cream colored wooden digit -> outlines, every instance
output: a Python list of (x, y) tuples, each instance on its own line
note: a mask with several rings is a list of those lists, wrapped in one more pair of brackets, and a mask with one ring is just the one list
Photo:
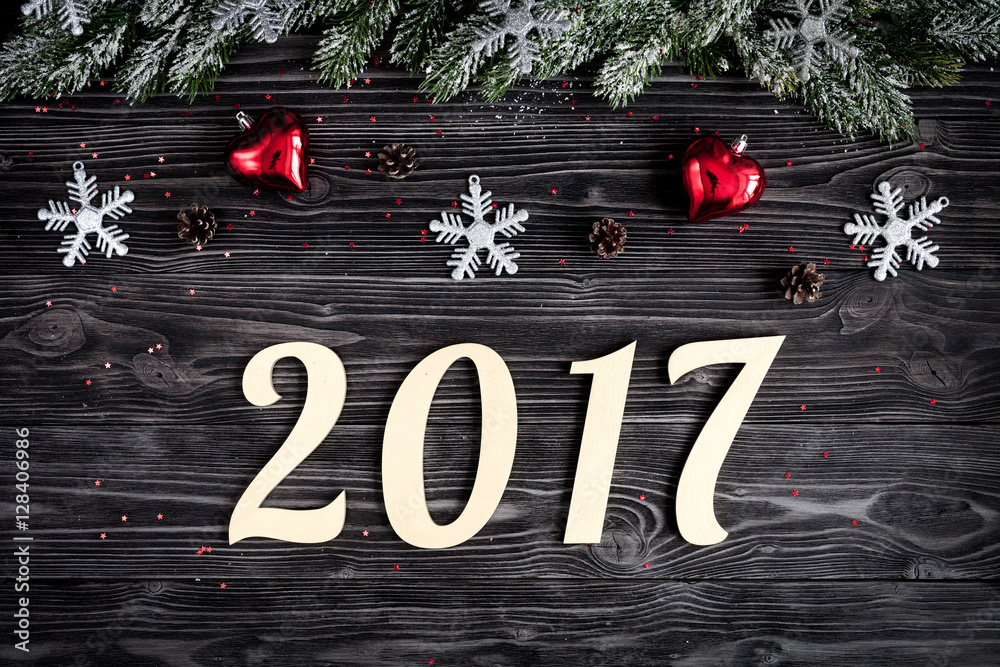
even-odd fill
[[(444, 548), (458, 545), (475, 535), (488, 521), (500, 502), (512, 468), (516, 446), (517, 418), (515, 391), (509, 371), (499, 355), (487, 346), (468, 343), (443, 348), (425, 358), (409, 374), (400, 387), (389, 411), (383, 443), (382, 470), (384, 502), (390, 523), (399, 537), (408, 543), (421, 548)], [(444, 373), (461, 357), (473, 360), (478, 373), (482, 411), (481, 445), (476, 477), (468, 503), (459, 517), (451, 524), (439, 525), (434, 522), (427, 507), (423, 473), (423, 453), (426, 425), (432, 400)]]
[(278, 484), (311, 453), (328, 435), (339, 417), (346, 397), (346, 374), (340, 358), (329, 348), (309, 342), (289, 342), (268, 347), (256, 354), (247, 365), (243, 378), (243, 392), (252, 405), (269, 406), (282, 398), (273, 390), (272, 377), (273, 366), (282, 358), (293, 357), (303, 362), (307, 371), (307, 392), (303, 409), (293, 429), (274, 456), (249, 485), (236, 505), (230, 522), (229, 539), (230, 545), (249, 537), (266, 537), (296, 543), (318, 543), (331, 540), (339, 534), (345, 521), (346, 492), (341, 492), (333, 502), (322, 508), (299, 510), (260, 507), (262, 503)]
[(627, 346), (601, 358), (572, 364), (570, 374), (593, 374), (592, 383), (564, 539), (565, 544), (601, 542), (603, 527), (635, 349), (636, 341)]
[(714, 492), (718, 474), (734, 438), (763, 380), (784, 341), (784, 336), (765, 337), (698, 342), (682, 346), (673, 352), (668, 361), (668, 375), (672, 384), (689, 371), (708, 365), (743, 362), (744, 366), (702, 429), (687, 459), (678, 484), (676, 504), (676, 515), (680, 532), (685, 541), (698, 545), (709, 545), (721, 542), (729, 535), (719, 524), (714, 513)]

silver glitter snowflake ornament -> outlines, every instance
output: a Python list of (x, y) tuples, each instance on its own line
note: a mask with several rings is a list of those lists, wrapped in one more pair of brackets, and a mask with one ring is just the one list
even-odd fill
[(85, 0), (55, 0), (31, 0), (21, 6), (22, 15), (34, 14), (36, 20), (52, 13), (54, 4), (59, 17), (62, 21), (62, 28), (70, 30), (73, 35), (78, 36), (83, 33), (83, 25), (89, 22), (89, 18), (87, 10), (90, 3)]
[(572, 24), (567, 10), (546, 9), (536, 0), (522, 0), (518, 7), (511, 8), (511, 0), (488, 0), (480, 5), (493, 19), (503, 19), (499, 22), (491, 22), (476, 29), (477, 38), (472, 44), (473, 51), (479, 56), (488, 58), (504, 47), (508, 37), (513, 37), (514, 41), (507, 50), (513, 62), (521, 74), (527, 75), (531, 73), (534, 62), (540, 61), (538, 54), (539, 44), (527, 36), (534, 29), (542, 44), (570, 28)]
[(212, 27), (227, 34), (232, 34), (239, 30), (244, 24), (248, 25), (257, 41), (263, 40), (269, 43), (275, 42), (278, 37), (278, 32), (285, 29), (281, 13), (298, 5), (300, 0), (274, 0), (277, 7), (273, 6), (271, 0), (224, 0), (212, 10), (215, 15), (211, 22)]
[(529, 218), (528, 212), (522, 208), (515, 211), (513, 203), (504, 208), (496, 208), (494, 224), (487, 223), (484, 216), (493, 206), (490, 191), (482, 192), (479, 176), (473, 174), (469, 179), (469, 195), (461, 194), (463, 212), (474, 220), (467, 228), (463, 223), (461, 216), (442, 210), (440, 220), (436, 219), (430, 223), (431, 232), (439, 232), (436, 241), (452, 244), (464, 237), (468, 244), (467, 248), (456, 250), (446, 265), (455, 267), (451, 274), (453, 279), (462, 280), (466, 275), (475, 279), (475, 270), (482, 264), (477, 253), (483, 249), (488, 251), (487, 260), (498, 277), (504, 269), (510, 274), (517, 273), (518, 267), (514, 260), (520, 256), (507, 242), (496, 244), (495, 237), (498, 232), (509, 238), (525, 230), (521, 223)]
[(68, 203), (49, 200), (49, 209), (41, 208), (37, 213), (39, 220), (47, 221), (46, 230), (64, 231), (71, 221), (76, 227), (76, 233), (66, 235), (57, 252), (64, 254), (63, 264), (71, 268), (77, 260), (84, 265), (91, 246), (86, 237), (91, 233), (97, 233), (97, 249), (110, 258), (113, 251), (121, 256), (127, 254), (129, 248), (122, 242), (130, 237), (115, 225), (104, 227), (104, 216), (117, 220), (122, 215), (133, 212), (127, 203), (133, 201), (134, 195), (129, 189), (121, 193), (118, 186), (102, 196), (100, 208), (90, 203), (97, 193), (96, 176), (87, 177), (84, 165), (80, 162), (74, 162), (74, 181), (66, 181), (69, 192), (69, 199), (80, 204), (80, 209), (72, 208)]
[(915, 239), (911, 235), (914, 228), (925, 231), (941, 221), (934, 215), (950, 204), (946, 197), (942, 197), (928, 205), (924, 197), (909, 206), (907, 219), (899, 218), (898, 213), (904, 206), (901, 187), (892, 190), (890, 182), (881, 182), (871, 195), (876, 212), (888, 217), (885, 225), (880, 225), (873, 215), (855, 213), (855, 222), (846, 224), (843, 231), (854, 236), (853, 244), (869, 243), (882, 236), (886, 245), (873, 251), (867, 266), (875, 268), (874, 278), (882, 282), (888, 273), (895, 277), (902, 259), (895, 249), (900, 246), (905, 246), (907, 250), (906, 259), (920, 271), (925, 263), (932, 268), (937, 266), (939, 259), (933, 254), (940, 248), (925, 236)]
[(847, 0), (818, 0), (820, 14), (816, 15), (810, 13), (815, 0), (790, 0), (778, 10), (796, 16), (797, 24), (786, 18), (770, 19), (771, 29), (764, 34), (773, 39), (777, 48), (786, 51), (798, 71), (798, 78), (805, 82), (817, 71), (821, 63), (822, 55), (819, 46), (823, 46), (827, 55), (842, 64), (848, 59), (854, 59), (858, 54), (858, 49), (851, 44), (855, 38), (836, 24), (850, 13), (850, 9), (844, 6)]

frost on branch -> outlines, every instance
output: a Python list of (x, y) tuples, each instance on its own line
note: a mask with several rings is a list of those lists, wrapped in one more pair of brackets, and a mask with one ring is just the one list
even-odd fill
[(84, 265), (91, 246), (86, 237), (92, 232), (97, 234), (97, 248), (110, 259), (113, 251), (121, 256), (127, 254), (129, 248), (122, 242), (130, 237), (115, 225), (105, 227), (103, 223), (105, 215), (116, 220), (123, 215), (133, 211), (126, 203), (133, 201), (134, 195), (129, 189), (121, 193), (118, 186), (104, 194), (99, 208), (90, 203), (97, 193), (96, 176), (87, 177), (84, 165), (80, 161), (73, 164), (75, 180), (66, 182), (69, 193), (69, 199), (79, 204), (79, 208), (72, 208), (68, 203), (49, 200), (49, 209), (41, 208), (37, 213), (39, 220), (47, 221), (46, 230), (64, 231), (72, 221), (76, 229), (75, 233), (66, 235), (57, 253), (65, 254), (63, 264), (71, 268), (77, 260)]
[[(73, 35), (78, 36), (83, 33), (83, 25), (89, 21), (89, 17), (87, 13), (87, 7), (89, 3), (84, 0), (55, 0), (59, 17), (62, 21), (62, 28), (70, 30)], [(53, 0), (31, 0), (21, 6), (22, 14), (26, 16), (33, 13), (37, 20), (53, 12)]]
[(820, 13), (816, 15), (810, 13), (815, 0), (791, 0), (779, 9), (796, 17), (796, 24), (787, 18), (770, 19), (771, 30), (764, 33), (775, 41), (775, 46), (787, 53), (798, 71), (798, 78), (805, 83), (817, 72), (822, 61), (822, 56), (818, 46), (823, 45), (827, 55), (842, 64), (848, 59), (854, 59), (858, 54), (858, 49), (851, 44), (855, 37), (838, 26), (839, 21), (849, 14), (850, 10), (845, 5), (846, 0), (818, 0)]
[(272, 7), (269, 0), (222, 0), (221, 4), (212, 10), (215, 15), (211, 23), (214, 29), (229, 34), (236, 33), (244, 23), (248, 25), (255, 39), (272, 43), (276, 41), (280, 30), (285, 29), (281, 15), (284, 10), (294, 8), (300, 0), (276, 0), (277, 7)]
[(543, 8), (537, 0), (522, 0), (520, 6), (512, 9), (510, 0), (488, 0), (480, 6), (494, 19), (502, 18), (502, 22), (498, 23), (492, 21), (481, 27), (476, 28), (477, 37), (472, 44), (472, 48), (477, 55), (488, 58), (503, 48), (509, 36), (514, 38), (513, 44), (508, 48), (508, 52), (517, 70), (526, 76), (532, 72), (534, 62), (540, 61), (538, 54), (539, 44), (528, 38), (528, 33), (535, 29), (542, 44), (559, 35), (571, 27), (568, 11)]
[(941, 221), (934, 215), (950, 204), (945, 196), (928, 204), (924, 197), (908, 206), (908, 219), (902, 219), (897, 215), (904, 205), (900, 187), (892, 190), (889, 182), (881, 182), (871, 195), (876, 212), (888, 217), (885, 225), (879, 225), (875, 217), (868, 214), (855, 214), (855, 222), (845, 224), (844, 232), (854, 236), (853, 243), (870, 243), (881, 236), (887, 245), (873, 251), (867, 266), (875, 268), (874, 278), (882, 282), (888, 273), (895, 277), (902, 259), (895, 249), (900, 246), (905, 246), (907, 250), (906, 259), (920, 271), (925, 263), (932, 268), (937, 266), (939, 260), (933, 253), (940, 249), (926, 235), (914, 240), (911, 234), (914, 228), (925, 231)]
[(478, 254), (480, 249), (488, 250), (487, 261), (498, 277), (504, 269), (510, 274), (517, 273), (518, 267), (514, 260), (520, 256), (507, 242), (496, 244), (495, 237), (498, 232), (509, 238), (525, 230), (521, 223), (528, 219), (528, 212), (523, 209), (515, 210), (512, 203), (505, 208), (496, 208), (495, 222), (491, 224), (485, 221), (485, 215), (493, 206), (490, 191), (482, 192), (479, 177), (473, 174), (469, 179), (469, 195), (461, 194), (463, 212), (474, 220), (467, 228), (459, 215), (442, 210), (440, 221), (436, 219), (429, 224), (432, 232), (439, 232), (435, 242), (445, 242), (453, 245), (464, 237), (469, 246), (455, 251), (446, 265), (455, 267), (451, 274), (453, 279), (461, 280), (467, 275), (471, 278), (475, 278), (475, 271), (481, 264)]

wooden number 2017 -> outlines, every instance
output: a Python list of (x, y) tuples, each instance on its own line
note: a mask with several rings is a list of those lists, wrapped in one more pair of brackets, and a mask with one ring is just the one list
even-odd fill
[[(421, 361), (405, 379), (390, 408), (383, 443), (382, 469), (384, 502), (390, 522), (400, 539), (421, 548), (443, 548), (458, 545), (475, 535), (489, 520), (501, 500), (513, 465), (517, 428), (516, 398), (512, 378), (502, 359), (490, 348), (475, 344), (458, 344), (441, 349)], [(274, 364), (284, 357), (296, 357), (306, 365), (309, 383), (305, 404), (299, 419), (283, 445), (251, 483), (237, 504), (230, 525), (230, 544), (248, 537), (260, 536), (301, 543), (327, 542), (337, 536), (344, 525), (346, 500), (344, 491), (326, 507), (306, 511), (260, 507), (269, 493), (326, 438), (338, 418), (345, 399), (346, 377), (341, 360), (329, 349), (316, 344), (299, 342), (272, 346), (255, 355), (244, 372), (244, 395), (255, 405), (266, 406), (280, 399), (270, 380)], [(783, 336), (692, 343), (676, 349), (667, 362), (671, 385), (684, 374), (705, 365), (740, 362), (745, 365), (701, 431), (684, 466), (678, 486), (676, 512), (681, 535), (692, 544), (707, 545), (720, 542), (728, 535), (715, 518), (713, 506), (715, 482), (735, 435), (783, 341)], [(469, 358), (476, 365), (481, 392), (482, 438), (476, 478), (467, 506), (456, 520), (445, 526), (434, 523), (426, 503), (423, 473), (424, 436), (431, 402), (444, 373), (460, 358)], [(571, 374), (593, 374), (593, 378), (564, 540), (568, 543), (600, 542), (636, 342), (604, 357), (571, 365)]]

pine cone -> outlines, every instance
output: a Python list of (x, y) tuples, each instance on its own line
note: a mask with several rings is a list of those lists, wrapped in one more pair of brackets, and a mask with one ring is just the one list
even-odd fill
[(786, 288), (785, 298), (792, 300), (795, 305), (799, 305), (806, 301), (813, 302), (822, 296), (820, 288), (824, 281), (824, 275), (817, 272), (815, 263), (803, 262), (790, 270), (787, 276), (781, 280), (782, 286)]
[(626, 241), (627, 231), (623, 225), (610, 218), (604, 218), (599, 222), (593, 223), (593, 231), (589, 236), (591, 250), (597, 253), (599, 257), (604, 258), (614, 257), (623, 251), (623, 247)]
[(400, 179), (404, 178), (419, 166), (414, 147), (401, 143), (394, 143), (384, 147), (382, 152), (378, 155), (380, 164), (377, 168), (391, 178)]
[(185, 240), (194, 245), (206, 245), (212, 238), (217, 228), (214, 213), (205, 206), (200, 206), (192, 203), (188, 209), (182, 209), (177, 216), (180, 221), (177, 228), (178, 237)]

